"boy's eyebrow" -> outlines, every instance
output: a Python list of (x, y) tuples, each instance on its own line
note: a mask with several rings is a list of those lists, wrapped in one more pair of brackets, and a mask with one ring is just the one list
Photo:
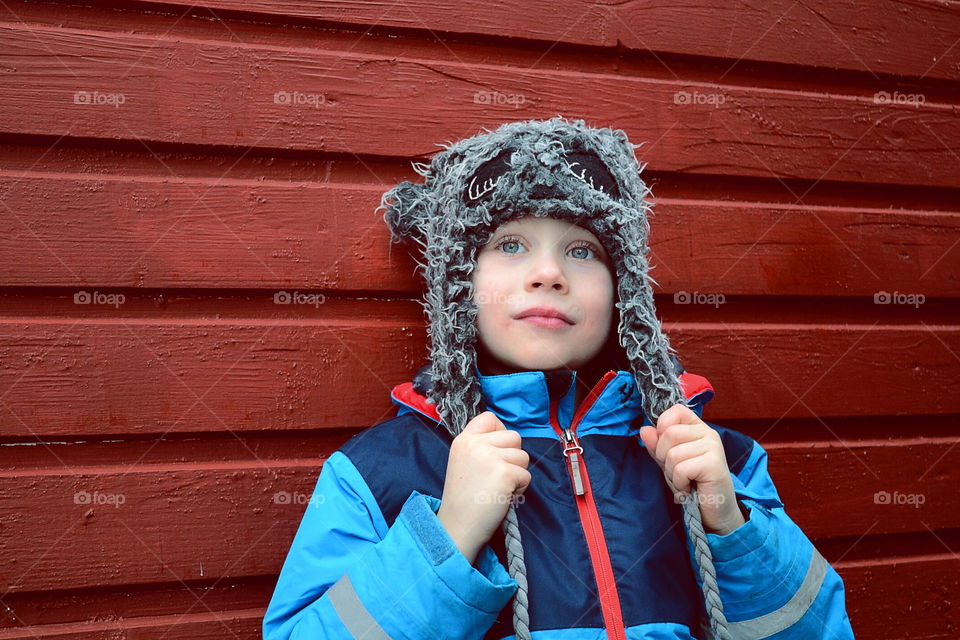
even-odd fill
[(592, 234), (586, 231), (570, 234), (571, 239), (575, 241), (586, 241), (598, 246), (601, 250), (605, 250), (604, 244)]
[(491, 234), (489, 238), (488, 243), (493, 241), (497, 239), (503, 235), (507, 235), (511, 233), (511, 232), (504, 230), (503, 225), (497, 229)]

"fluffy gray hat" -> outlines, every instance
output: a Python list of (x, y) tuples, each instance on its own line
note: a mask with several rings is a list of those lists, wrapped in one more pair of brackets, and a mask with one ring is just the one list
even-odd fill
[[(623, 131), (590, 127), (581, 120), (568, 121), (559, 116), (550, 119), (512, 122), (445, 146), (428, 164), (414, 163), (414, 170), (425, 179), (423, 185), (405, 181), (383, 194), (380, 208), (395, 242), (415, 242), (422, 250), (424, 263), (418, 262), (426, 284), (425, 308), (428, 318), (432, 387), (429, 393), (445, 426), (454, 438), (483, 408), (481, 388), (475, 373), (477, 362), (476, 307), (471, 279), (479, 251), (502, 224), (524, 216), (552, 217), (589, 229), (605, 247), (616, 273), (619, 315), (618, 338), (632, 369), (645, 411), (654, 425), (662, 412), (676, 403), (686, 404), (671, 348), (656, 316), (647, 256), (651, 204), (646, 199), (650, 192), (641, 178), (634, 148)], [(697, 559), (711, 629), (714, 639), (729, 637), (695, 493), (683, 501), (684, 520)], [(530, 639), (526, 573), (514, 502), (503, 523), (509, 573), (520, 585), (513, 601), (515, 637)]]

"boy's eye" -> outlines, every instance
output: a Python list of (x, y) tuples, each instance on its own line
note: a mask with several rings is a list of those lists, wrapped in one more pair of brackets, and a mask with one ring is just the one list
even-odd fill
[[(497, 246), (498, 249), (502, 249), (504, 246), (508, 247), (512, 245), (516, 245), (518, 247), (522, 246), (518, 239), (508, 237), (502, 240)], [(505, 252), (511, 254), (517, 252), (509, 249)]]
[(587, 245), (580, 245), (582, 246), (575, 247), (571, 249), (571, 252), (575, 251), (579, 251), (586, 252), (586, 255), (582, 254), (575, 256), (581, 259), (589, 259), (591, 253), (594, 254), (593, 257), (597, 257), (595, 250), (591, 246)]
[[(583, 244), (572, 248), (568, 252), (568, 254), (573, 254), (573, 257), (584, 260), (593, 258), (600, 259), (599, 251), (594, 248), (592, 244)], [(499, 242), (496, 246), (497, 249), (502, 249), (508, 254), (512, 254), (519, 253), (523, 246), (521, 241), (516, 238), (506, 237)], [(573, 252), (581, 252), (576, 254)]]

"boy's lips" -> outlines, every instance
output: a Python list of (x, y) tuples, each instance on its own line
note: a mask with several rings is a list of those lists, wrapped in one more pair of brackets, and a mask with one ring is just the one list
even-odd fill
[(516, 315), (514, 319), (521, 320), (526, 320), (531, 323), (541, 326), (556, 328), (576, 324), (570, 318), (558, 310), (547, 307), (535, 307), (526, 310)]

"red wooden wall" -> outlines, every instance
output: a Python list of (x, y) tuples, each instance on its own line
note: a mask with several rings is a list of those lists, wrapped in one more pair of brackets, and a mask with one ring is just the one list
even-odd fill
[[(960, 634), (960, 446), (960, 198), (960, 6), (933, 2), (797, 2), (589, 3), (582, 0), (495, 3), (234, 1), (89, 3), (95, 7), (5, 0), (0, 11), (0, 607), (0, 638), (256, 638), (274, 582), (324, 458), (356, 431), (394, 414), (387, 392), (420, 365), (426, 340), (413, 259), (388, 245), (388, 232), (374, 210), (385, 187), (415, 175), (409, 165), (452, 141), (506, 121), (562, 114), (625, 129), (640, 148), (657, 201), (652, 237), (661, 316), (688, 369), (711, 378), (718, 395), (705, 417), (760, 439), (788, 510), (843, 576), (858, 639), (957, 638)], [(314, 304), (275, 304), (279, 291), (320, 294)]]

